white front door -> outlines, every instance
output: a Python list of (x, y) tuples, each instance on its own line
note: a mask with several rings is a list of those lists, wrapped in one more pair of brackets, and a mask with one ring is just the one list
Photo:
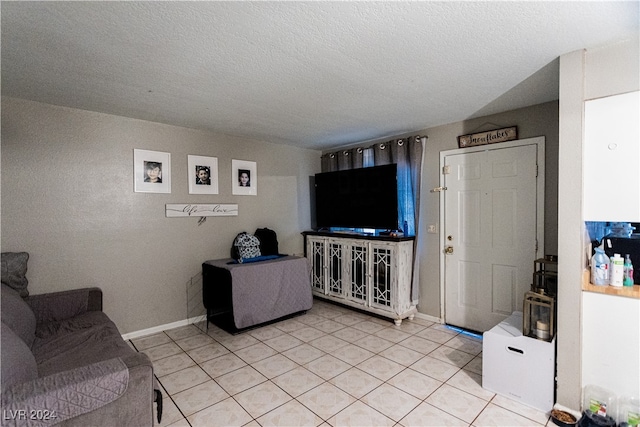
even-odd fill
[(510, 315), (514, 311), (522, 311), (524, 294), (531, 287), (534, 261), (538, 256), (538, 231), (537, 218), (539, 210), (537, 168), (539, 144), (533, 143), (507, 147), (493, 146), (470, 152), (456, 150), (440, 157), (447, 172), (444, 176), (444, 200), (443, 251), (445, 275), (444, 282), (445, 294), (444, 313), (445, 323), (481, 332), (487, 331)]

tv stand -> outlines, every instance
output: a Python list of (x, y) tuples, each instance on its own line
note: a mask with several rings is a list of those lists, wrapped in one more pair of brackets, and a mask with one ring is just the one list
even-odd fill
[(311, 280), (312, 292), (315, 296), (393, 319), (396, 325), (400, 325), (403, 319), (414, 319), (417, 301), (411, 301), (411, 289), (413, 258), (413, 237), (394, 236), (345, 235), (326, 232), (304, 232), (305, 242), (305, 254), (311, 264)]

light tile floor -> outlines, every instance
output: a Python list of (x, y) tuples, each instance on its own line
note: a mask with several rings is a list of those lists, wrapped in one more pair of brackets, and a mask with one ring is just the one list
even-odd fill
[(405, 320), (399, 328), (389, 321), (315, 299), (313, 308), (303, 315), (232, 336), (211, 324), (206, 334), (203, 325), (190, 325), (131, 340), (136, 349), (147, 354), (153, 362), (156, 375), (164, 390), (162, 426), (323, 426), (403, 427), (424, 426), (551, 426), (548, 415), (481, 388), (482, 344), (480, 339), (459, 334), (441, 325), (419, 319)]

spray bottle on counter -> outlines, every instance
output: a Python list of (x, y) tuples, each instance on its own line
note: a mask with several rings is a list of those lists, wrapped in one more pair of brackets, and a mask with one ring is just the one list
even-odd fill
[(610, 285), (613, 286), (619, 287), (623, 286), (624, 272), (624, 259), (618, 254), (614, 254), (614, 256), (610, 258)]
[(596, 248), (594, 254), (591, 259), (591, 284), (603, 286), (609, 284), (609, 267), (610, 261), (602, 246)]
[(630, 254), (626, 254), (623, 266), (623, 286), (634, 286), (634, 271), (632, 262), (630, 258)]

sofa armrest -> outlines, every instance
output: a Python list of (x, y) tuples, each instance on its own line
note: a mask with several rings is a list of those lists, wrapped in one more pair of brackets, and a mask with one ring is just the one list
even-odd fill
[(4, 417), (3, 421), (9, 421), (9, 425), (53, 425), (98, 409), (123, 396), (128, 387), (129, 379), (129, 368), (120, 357), (107, 360), (42, 377), (29, 381), (11, 386), (2, 390), (2, 406), (4, 413), (10, 415)]
[(89, 311), (102, 311), (102, 289), (95, 287), (48, 293), (28, 296), (25, 300), (34, 313), (37, 323), (56, 321), (67, 319)]
[(69, 419), (55, 426), (58, 427), (80, 427), (105, 425), (105, 420), (108, 420), (108, 425), (119, 426), (133, 426), (137, 427), (146, 426), (153, 427), (154, 406), (153, 401), (155, 397), (154, 384), (153, 366), (147, 355), (143, 353), (133, 353), (121, 358), (129, 370), (129, 380), (126, 392), (119, 398), (95, 410), (80, 416)]

